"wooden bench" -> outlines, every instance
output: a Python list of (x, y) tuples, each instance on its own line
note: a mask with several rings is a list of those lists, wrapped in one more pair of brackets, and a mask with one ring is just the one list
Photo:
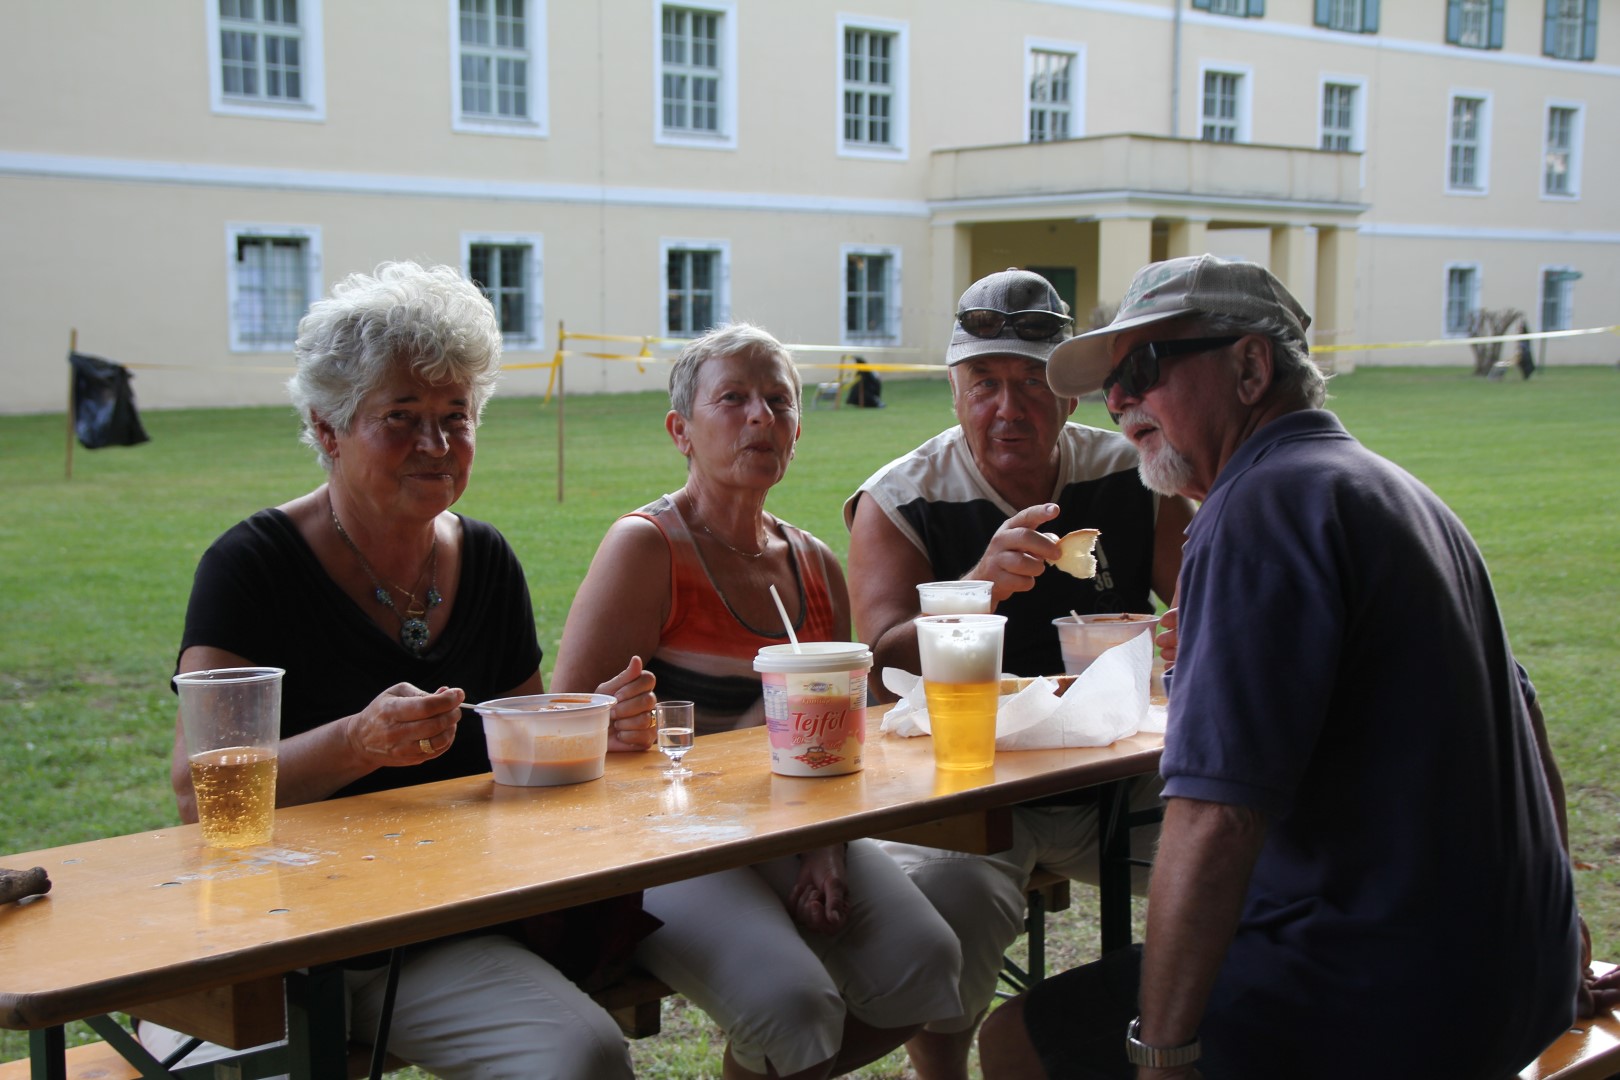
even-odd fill
[[(106, 1042), (95, 1042), (67, 1048), (65, 1056), (66, 1064), (65, 1080), (139, 1080), (140, 1073)], [(0, 1065), (0, 1080), (31, 1080), (30, 1059), (24, 1058)]]
[(1002, 997), (1024, 992), (1045, 978), (1045, 918), (1047, 914), (1067, 910), (1071, 902), (1071, 884), (1068, 879), (1043, 867), (1038, 867), (1032, 872), (1027, 888), (1028, 905), (1025, 922), (1027, 949), (1025, 965), (1021, 966), (1009, 957), (1004, 957), (1000, 978), (1012, 988), (1011, 993), (998, 991)]

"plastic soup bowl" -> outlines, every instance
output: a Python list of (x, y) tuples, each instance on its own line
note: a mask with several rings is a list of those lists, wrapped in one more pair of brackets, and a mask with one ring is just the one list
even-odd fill
[(1077, 675), (1083, 672), (1105, 651), (1145, 632), (1151, 633), (1159, 621), (1158, 616), (1132, 613), (1117, 614), (1098, 614), (1062, 617), (1052, 620), (1060, 636), (1060, 646), (1066, 674)]
[(557, 693), (519, 696), (492, 700), (472, 706), (482, 717), (495, 781), (509, 786), (559, 786), (601, 778), (605, 770), (610, 710), (614, 699), (607, 695)]

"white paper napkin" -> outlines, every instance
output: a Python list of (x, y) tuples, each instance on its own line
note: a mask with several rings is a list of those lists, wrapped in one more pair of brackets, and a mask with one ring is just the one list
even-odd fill
[[(1163, 707), (1149, 708), (1147, 689), (1152, 656), (1152, 636), (1144, 633), (1106, 651), (1059, 696), (1057, 682), (1041, 677), (1016, 694), (1001, 696), (998, 707), (996, 750), (1013, 750), (1106, 745), (1142, 730), (1163, 731)], [(921, 677), (891, 666), (882, 670), (883, 684), (900, 699), (882, 720), (881, 731), (902, 736), (930, 734), (925, 695)]]

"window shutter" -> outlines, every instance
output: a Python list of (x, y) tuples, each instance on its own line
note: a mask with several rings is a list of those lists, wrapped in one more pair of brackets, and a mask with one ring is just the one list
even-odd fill
[(1192, 0), (1192, 7), (1196, 9), (1201, 9), (1206, 10), (1210, 9), (1211, 4), (1211, 0)]
[(1265, 7), (1264, 0), (1249, 0), (1247, 14), (1251, 17), (1263, 17), (1265, 13), (1264, 9)]
[(1544, 29), (1543, 54), (1549, 56), (1555, 56), (1555, 48), (1557, 24), (1557, 0), (1545, 0), (1544, 7)]
[(1585, 16), (1582, 41), (1582, 59), (1591, 60), (1595, 58), (1598, 10), (1599, 6), (1596, 0), (1586, 0), (1585, 9)]
[(1315, 0), (1315, 24), (1321, 26), (1331, 26), (1331, 0)]
[(1499, 49), (1503, 47), (1505, 9), (1505, 0), (1492, 0), (1490, 14), (1488, 48)]
[(1364, 0), (1363, 21), (1362, 33), (1377, 33), (1379, 25), (1379, 0)]
[(1461, 30), (1462, 0), (1448, 0), (1447, 9), (1445, 39), (1447, 43), (1460, 44)]

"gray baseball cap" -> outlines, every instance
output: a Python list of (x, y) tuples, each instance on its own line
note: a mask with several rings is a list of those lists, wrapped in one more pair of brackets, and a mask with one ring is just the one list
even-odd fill
[[(1029, 271), (1009, 268), (979, 279), (962, 294), (957, 307), (957, 314), (976, 309), (985, 309), (1007, 313), (1034, 311), (1049, 311), (1069, 318), (1069, 308), (1046, 278)], [(1011, 324), (1004, 325), (997, 336), (990, 338), (977, 337), (964, 329), (958, 320), (947, 350), (946, 365), (953, 366), (972, 357), (992, 355), (1010, 355), (1026, 357), (1044, 363), (1067, 334), (1062, 330), (1049, 338), (1031, 341), (1020, 337)]]
[(1046, 373), (1053, 391), (1064, 396), (1079, 396), (1099, 390), (1112, 368), (1114, 341), (1120, 332), (1197, 313), (1245, 320), (1279, 318), (1302, 343), (1312, 319), (1276, 277), (1257, 263), (1225, 260), (1205, 253), (1151, 264), (1138, 271), (1110, 325), (1067, 339), (1052, 352)]

